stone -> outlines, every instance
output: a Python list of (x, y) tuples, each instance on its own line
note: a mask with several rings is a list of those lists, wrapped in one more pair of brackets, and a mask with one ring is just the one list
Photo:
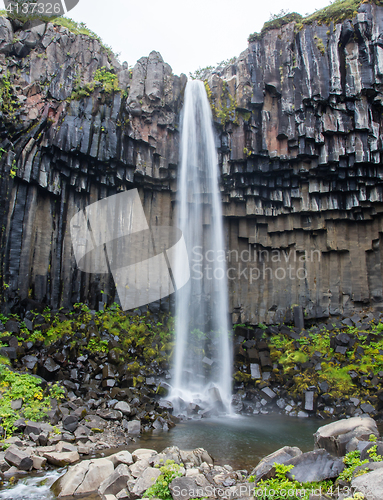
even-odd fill
[(262, 376), (261, 373), (260, 365), (258, 364), (252, 363), (251, 365), (250, 363), (251, 376), (252, 378), (257, 379), (261, 379)]
[(210, 454), (206, 450), (202, 448), (196, 448), (196, 449), (189, 451), (180, 450), (180, 454), (182, 463), (191, 463), (193, 466), (198, 467), (205, 463), (209, 465), (214, 465), (214, 461)]
[(123, 451), (122, 451), (106, 457), (108, 460), (112, 461), (112, 462), (115, 468), (116, 467), (121, 464), (130, 465), (131, 465), (135, 462), (133, 462), (133, 458), (130, 452), (125, 450)]
[(22, 358), (22, 362), (29, 370), (33, 370), (37, 364), (38, 360), (39, 359), (35, 356), (31, 355), (27, 355)]
[(276, 397), (276, 393), (271, 389), (268, 387), (266, 387), (262, 389), (263, 394), (270, 400), (274, 399)]
[(285, 462), (285, 465), (294, 465), (293, 469), (285, 474), (291, 479), (296, 478), (294, 479), (300, 482), (317, 482), (329, 479), (337, 478), (345, 468), (345, 465), (341, 459), (333, 457), (325, 450), (318, 450), (307, 453), (304, 453)]
[(33, 455), (32, 457), (33, 467), (36, 470), (40, 470), (45, 467), (47, 460), (46, 458), (38, 456)]
[(59, 441), (56, 445), (55, 447), (55, 451), (58, 452), (76, 452), (78, 451), (76, 446), (69, 443), (63, 441)]
[(114, 407), (114, 409), (119, 411), (124, 415), (130, 415), (131, 413), (131, 408), (129, 404), (123, 401), (119, 401)]
[(117, 410), (109, 409), (103, 409), (101, 410), (97, 410), (97, 415), (106, 420), (121, 420), (122, 418), (122, 412)]
[(141, 448), (140, 448), (135, 450), (132, 454), (133, 461), (136, 462), (140, 460), (144, 459), (148, 460), (149, 458), (154, 456), (158, 454), (157, 451), (151, 449)]
[(301, 306), (295, 306), (293, 309), (294, 326), (299, 330), (303, 330), (304, 328), (304, 316), (303, 307)]
[(11, 402), (11, 406), (12, 410), (13, 410), (17, 411), (21, 409), (23, 405), (23, 399), (21, 398), (14, 400)]
[(72, 413), (72, 414), (64, 416), (62, 421), (63, 425), (63, 428), (69, 432), (73, 433), (77, 428), (79, 424), (79, 421), (78, 416)]
[(10, 446), (6, 451), (4, 457), (7, 462), (18, 469), (25, 471), (31, 470), (33, 466), (33, 461), (30, 456), (16, 446)]
[(137, 478), (141, 476), (145, 469), (146, 470), (149, 466), (149, 460), (144, 458), (138, 460), (128, 467), (133, 477)]
[(304, 396), (304, 410), (311, 412), (315, 411), (315, 395), (314, 391), (305, 391)]
[(353, 491), (362, 493), (366, 499), (371, 500), (381, 500), (383, 497), (383, 469), (382, 468), (369, 472), (353, 479), (352, 478), (351, 485)]
[(98, 492), (101, 497), (110, 494), (115, 495), (121, 491), (122, 489), (126, 487), (128, 480), (132, 479), (128, 466), (125, 464), (119, 464), (115, 469), (112, 474), (105, 479), (100, 485), (98, 489)]
[(274, 463), (283, 464), (295, 457), (301, 456), (302, 452), (299, 448), (286, 446), (282, 448), (262, 459), (259, 463), (253, 470), (251, 473), (251, 475), (255, 476), (256, 481), (263, 479), (268, 479), (272, 477), (272, 472)]
[(356, 437), (359, 440), (368, 440), (370, 435), (372, 434), (379, 437), (379, 433), (375, 421), (369, 417), (353, 417), (348, 419), (336, 421), (321, 427), (317, 431), (314, 435), (315, 449), (323, 448), (335, 456), (343, 456), (346, 452), (347, 443)]
[(133, 420), (128, 422), (128, 434), (131, 435), (140, 435), (141, 431), (141, 422), (138, 420)]
[(76, 462), (80, 459), (79, 455), (77, 451), (71, 451), (69, 452), (47, 452), (43, 454), (43, 457), (47, 459), (48, 463), (60, 467), (64, 467), (72, 464)]
[(86, 495), (97, 491), (101, 483), (110, 476), (114, 472), (114, 468), (112, 462), (103, 458), (83, 461), (74, 466), (70, 467), (66, 473), (62, 476), (52, 485), (52, 489), (56, 496), (60, 497), (79, 495)]
[(151, 486), (155, 483), (156, 479), (160, 476), (161, 472), (158, 468), (147, 467), (143, 472), (136, 482), (132, 490), (132, 491), (137, 497), (141, 497), (144, 492)]
[(170, 483), (169, 488), (172, 494), (173, 498), (180, 500), (188, 500), (191, 498), (198, 498), (209, 497), (209, 491), (213, 490), (211, 483), (209, 483), (203, 474), (199, 474), (189, 477), (177, 477)]
[(52, 373), (56, 372), (60, 369), (60, 365), (56, 364), (53, 360), (52, 358), (47, 358), (47, 359), (44, 363), (44, 367), (47, 372)]

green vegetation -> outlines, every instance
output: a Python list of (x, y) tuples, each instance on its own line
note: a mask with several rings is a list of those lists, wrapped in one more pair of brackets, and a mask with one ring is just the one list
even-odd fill
[(5, 73), (1, 74), (0, 79), (0, 109), (9, 119), (13, 119), (17, 108), (19, 104), (18, 103), (14, 96), (12, 85), (10, 79), (10, 72), (6, 71)]
[[(276, 473), (274, 478), (257, 481), (254, 492), (254, 497), (263, 500), (283, 500), (287, 498), (286, 493), (289, 491), (288, 498), (292, 500), (309, 500), (310, 495), (314, 491), (320, 490), (325, 493), (326, 492), (332, 491), (333, 482), (329, 480), (327, 481), (307, 483), (301, 483), (293, 479), (289, 479), (286, 475), (286, 473), (292, 470), (294, 466), (274, 463)], [(249, 482), (255, 482), (255, 477), (250, 475)]]
[(255, 41), (261, 38), (266, 32), (271, 30), (280, 28), (284, 25), (294, 22), (300, 21), (304, 18), (299, 14), (294, 12), (289, 14), (286, 10), (282, 10), (277, 14), (271, 15), (270, 19), (264, 24), (260, 33), (254, 33), (249, 36), (248, 41), (251, 42)]
[(302, 29), (304, 25), (316, 23), (319, 25), (329, 25), (331, 22), (338, 23), (342, 22), (346, 19), (351, 19), (355, 17), (359, 8), (362, 3), (367, 3), (370, 1), (378, 5), (383, 5), (383, 0), (336, 0), (328, 6), (315, 12), (307, 17), (303, 17), (295, 12), (289, 13), (283, 10), (280, 13), (273, 15), (269, 21), (265, 23), (260, 33), (254, 33), (249, 36), (248, 41), (251, 42), (255, 41), (261, 38), (267, 31), (279, 28), (288, 23), (295, 22), (297, 31), (298, 30)]
[[(159, 363), (168, 363), (174, 347), (174, 318), (165, 316), (159, 321), (152, 321), (149, 314), (141, 315), (124, 313), (116, 303), (93, 315), (85, 304), (74, 304), (74, 311), (64, 316), (59, 312), (53, 315), (48, 307), (42, 314), (45, 321), (44, 328), (38, 326), (30, 332), (16, 315), (6, 316), (0, 314), (0, 320), (5, 325), (8, 319), (16, 319), (20, 324), (20, 334), (16, 337), (21, 342), (42, 342), (47, 346), (52, 346), (62, 338), (80, 355), (85, 354), (107, 354), (112, 353), (119, 363), (128, 363), (126, 370), (133, 375), (137, 376), (144, 363), (149, 363), (154, 359)], [(0, 340), (9, 338), (9, 332), (0, 332)], [(100, 332), (106, 332), (109, 334), (106, 339)], [(115, 337), (112, 343), (110, 335)]]
[(213, 114), (214, 117), (220, 121), (223, 126), (229, 121), (237, 122), (236, 113), (236, 104), (235, 99), (230, 93), (225, 80), (223, 82), (222, 93), (216, 102), (213, 98), (211, 90), (208, 84), (207, 80), (205, 80), (204, 84)]
[(93, 93), (96, 88), (100, 88), (101, 91), (107, 94), (115, 92), (120, 92), (121, 90), (118, 86), (118, 76), (112, 71), (106, 69), (106, 67), (102, 67), (101, 69), (97, 69), (95, 73), (93, 82), (83, 85), (81, 80), (81, 76), (78, 75), (75, 82), (74, 90), (68, 100), (79, 100), (83, 98), (88, 97)]
[[(383, 340), (381, 336), (383, 323), (371, 324), (371, 331), (359, 331), (355, 328), (349, 327), (329, 331), (324, 328), (319, 332), (315, 329), (309, 331), (299, 339), (295, 340), (284, 334), (275, 335), (269, 339), (270, 351), (272, 362), (278, 364), (278, 369), (274, 370), (276, 377), (283, 383), (286, 377), (294, 381), (290, 391), (293, 396), (301, 393), (311, 386), (316, 386), (322, 382), (327, 382), (329, 386), (329, 393), (335, 397), (358, 397), (363, 401), (368, 400), (369, 396), (374, 394), (374, 383), (370, 380), (381, 371), (383, 371)], [(351, 338), (355, 338), (355, 344), (344, 354), (335, 351), (331, 346), (331, 339), (341, 332), (348, 334)], [(320, 371), (312, 366), (302, 367), (306, 362), (311, 361), (313, 357), (318, 358), (321, 367)], [(358, 387), (357, 380), (363, 378), (363, 387)], [(300, 369), (297, 372), (297, 365)]]
[[(43, 392), (40, 380), (28, 374), (22, 374), (11, 371), (0, 359), (0, 410), (1, 424), (4, 429), (5, 437), (9, 437), (14, 429), (13, 424), (17, 419), (22, 417), (28, 420), (39, 421), (44, 420), (50, 408), (50, 398), (60, 399), (66, 391), (56, 384), (51, 385)], [(21, 410), (16, 411), (12, 409), (12, 401), (22, 399), (23, 403)]]
[(182, 475), (179, 471), (181, 466), (184, 464), (179, 465), (174, 462), (174, 460), (166, 460), (165, 465), (160, 467), (161, 475), (157, 479), (155, 483), (148, 489), (146, 491), (143, 496), (147, 498), (158, 498), (162, 500), (172, 500), (172, 496), (170, 491), (169, 486), (173, 479)]

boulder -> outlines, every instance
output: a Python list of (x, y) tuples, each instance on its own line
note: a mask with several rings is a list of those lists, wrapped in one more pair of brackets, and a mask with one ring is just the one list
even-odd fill
[(113, 462), (114, 467), (116, 467), (121, 464), (129, 465), (133, 464), (133, 458), (130, 452), (128, 451), (123, 451), (116, 453), (105, 458)]
[(151, 457), (155, 455), (157, 455), (157, 451), (150, 449), (142, 448), (138, 448), (140, 449), (135, 450), (132, 454), (133, 461), (136, 462), (143, 459), (147, 459), (147, 460)]
[(133, 420), (128, 422), (128, 434), (131, 435), (140, 435), (141, 431), (141, 422), (138, 420)]
[(171, 460), (178, 464), (183, 462), (180, 452), (179, 447), (173, 446), (165, 449), (160, 453), (150, 458), (149, 462), (151, 466), (161, 466), (166, 463), (167, 460)]
[(177, 477), (170, 483), (169, 488), (171, 492), (173, 499), (180, 500), (188, 500), (191, 498), (200, 498), (212, 496), (211, 494), (212, 486), (203, 474), (199, 474), (189, 477), (184, 476), (182, 477)]
[(97, 491), (101, 483), (114, 472), (114, 468), (112, 462), (104, 458), (91, 460), (86, 460), (76, 465), (69, 468), (69, 470), (54, 483), (51, 488), (55, 495), (59, 498), (67, 496), (80, 495), (86, 495)]
[(119, 401), (114, 407), (114, 410), (118, 410), (118, 411), (122, 412), (123, 415), (130, 415), (131, 411), (130, 405), (127, 403), (123, 401)]
[(7, 462), (11, 465), (15, 467), (20, 470), (29, 471), (33, 466), (33, 461), (29, 455), (23, 451), (18, 448), (18, 447), (13, 445), (8, 448), (5, 453), (4, 457)]
[(283, 464), (295, 457), (302, 455), (302, 451), (296, 447), (292, 447), (286, 446), (269, 455), (261, 460), (251, 473), (251, 475), (255, 476), (255, 480), (258, 481), (262, 479), (267, 479), (272, 477), (273, 473), (273, 463)]
[(141, 497), (146, 490), (153, 485), (161, 473), (158, 468), (148, 467), (144, 471), (135, 484), (132, 491), (137, 497)]
[(74, 433), (77, 428), (79, 424), (79, 420), (77, 415), (73, 414), (64, 416), (62, 421), (63, 423), (63, 428), (69, 432)]
[(321, 449), (299, 455), (285, 462), (285, 465), (294, 465), (293, 469), (285, 475), (291, 479), (295, 478), (298, 481), (303, 483), (308, 482), (317, 482), (338, 477), (345, 467), (342, 459), (333, 457), (325, 450)]
[(362, 493), (367, 500), (382, 500), (383, 496), (383, 468), (378, 469), (363, 475), (357, 477), (352, 480), (351, 484), (353, 491)]
[(379, 437), (379, 432), (375, 421), (369, 417), (353, 417), (348, 419), (336, 421), (321, 427), (317, 431), (314, 435), (315, 445), (315, 449), (323, 448), (333, 455), (342, 456), (346, 453), (347, 444), (354, 438), (361, 440), (368, 440), (370, 435), (372, 434)]
[(108, 495), (115, 495), (125, 488), (128, 480), (132, 479), (128, 466), (124, 464), (119, 464), (116, 468), (113, 473), (104, 480), (100, 485), (98, 489), (98, 492), (101, 497)]
[(77, 451), (71, 451), (67, 452), (47, 452), (43, 455), (47, 460), (49, 464), (61, 467), (64, 467), (79, 461), (80, 457)]
[(182, 458), (182, 463), (191, 463), (194, 467), (198, 467), (204, 462), (210, 465), (214, 465), (214, 459), (210, 456), (208, 452), (202, 448), (197, 448), (190, 451), (186, 451), (180, 450), (181, 460)]
[(137, 478), (141, 476), (145, 469), (146, 469), (150, 466), (149, 461), (145, 459), (140, 459), (142, 460), (139, 460), (129, 467), (131, 473), (133, 477)]

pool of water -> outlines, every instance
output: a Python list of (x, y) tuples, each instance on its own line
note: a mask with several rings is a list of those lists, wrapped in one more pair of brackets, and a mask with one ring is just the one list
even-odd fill
[(280, 415), (260, 415), (258, 416), (238, 416), (234, 418), (226, 418), (191, 420), (182, 422), (166, 433), (148, 433), (140, 438), (140, 446), (154, 449), (159, 452), (166, 447), (175, 445), (182, 449), (191, 449), (199, 447), (206, 449), (220, 465), (228, 464), (238, 469), (244, 468), (250, 470), (265, 456), (284, 446), (296, 446), (305, 452), (313, 449), (314, 443), (313, 435), (318, 428), (326, 423), (321, 420), (293, 418)]
[[(224, 418), (193, 420), (183, 421), (168, 432), (153, 432), (144, 434), (137, 442), (129, 444), (123, 448), (132, 451), (138, 448), (150, 448), (160, 452), (168, 446), (177, 446), (181, 449), (188, 450), (200, 447), (205, 449), (213, 456), (216, 464), (222, 465), (227, 464), (237, 469), (245, 469), (250, 472), (261, 459), (267, 455), (286, 445), (299, 447), (303, 452), (312, 450), (314, 443), (313, 434), (319, 427), (327, 422), (311, 419), (301, 419), (279, 415), (261, 415), (252, 417), (238, 416), (231, 418)], [(56, 479), (66, 472), (66, 468), (61, 470), (38, 474), (21, 479), (15, 486), (0, 489), (0, 500), (55, 500), (54, 496), (50, 491), (50, 487)], [(100, 497), (93, 495), (86, 500), (95, 500)], [(109, 454), (118, 450), (107, 450)], [(78, 496), (72, 499), (81, 500)]]

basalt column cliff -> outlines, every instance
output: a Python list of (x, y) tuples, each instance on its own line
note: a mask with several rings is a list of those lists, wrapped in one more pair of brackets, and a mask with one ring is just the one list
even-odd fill
[[(217, 145), (222, 176), (222, 192), (230, 292), (230, 307), (234, 321), (254, 323), (288, 320), (292, 305), (302, 304), (308, 318), (349, 313), (360, 308), (383, 305), (383, 181), (382, 155), (383, 69), (383, 7), (372, 3), (362, 3), (355, 17), (338, 22), (294, 21), (252, 37), (248, 47), (232, 64), (201, 72), (215, 117)], [(77, 270), (69, 234), (69, 220), (76, 211), (99, 199), (131, 187), (138, 187), (150, 225), (174, 225), (179, 153), (179, 118), (186, 78), (175, 76), (156, 51), (138, 61), (133, 69), (120, 65), (95, 38), (70, 32), (66, 27), (50, 24), (33, 28), (20, 26), (0, 17), (1, 177), (0, 181), (1, 269), (3, 301), (9, 309), (28, 297), (56, 308), (87, 300), (94, 307), (105, 294), (113, 301), (114, 286), (108, 275), (87, 275)]]

